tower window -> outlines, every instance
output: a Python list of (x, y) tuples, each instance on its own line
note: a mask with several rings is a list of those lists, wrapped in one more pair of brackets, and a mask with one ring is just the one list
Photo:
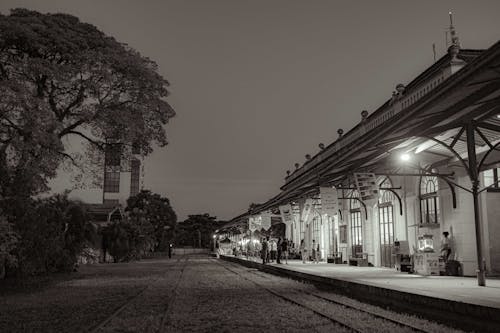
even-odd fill
[(139, 193), (140, 173), (140, 168), (141, 164), (139, 160), (135, 159), (132, 159), (131, 164), (131, 179), (130, 196), (133, 196)]
[(106, 171), (104, 175), (104, 192), (111, 193), (119, 193), (120, 189), (120, 172), (118, 171)]

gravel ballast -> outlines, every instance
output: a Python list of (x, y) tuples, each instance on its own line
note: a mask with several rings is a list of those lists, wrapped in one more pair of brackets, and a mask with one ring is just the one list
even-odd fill
[(200, 255), (183, 258), (144, 260), (139, 262), (119, 264), (103, 264), (81, 267), (80, 272), (59, 278), (45, 285), (16, 289), (0, 285), (0, 332), (77, 332), (82, 331), (111, 332), (311, 332), (346, 332), (350, 330), (328, 319), (328, 315), (349, 323), (361, 332), (403, 332), (410, 331), (382, 319), (376, 319), (343, 306), (335, 305), (313, 294), (326, 298), (330, 297), (407, 321), (430, 332), (460, 332), (449, 328), (417, 318), (395, 313), (317, 289), (312, 285), (268, 274)]

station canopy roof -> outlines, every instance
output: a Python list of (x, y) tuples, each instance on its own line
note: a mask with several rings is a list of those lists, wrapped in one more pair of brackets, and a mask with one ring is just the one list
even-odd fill
[[(500, 150), (498, 146), (500, 139), (500, 41), (486, 50), (460, 50), (456, 58), (449, 52), (406, 86), (399, 99), (392, 98), (344, 135), (314, 156), (301, 167), (285, 178), (286, 182), (281, 188), (282, 192), (261, 205), (257, 206), (252, 213), (257, 213), (297, 199), (313, 195), (319, 191), (319, 186), (338, 185), (344, 183), (353, 172), (375, 172), (381, 168), (397, 170), (402, 165), (396, 158), (401, 153), (411, 152), (429, 167), (438, 167), (442, 165), (460, 165), (460, 158), (467, 159), (466, 124), (473, 124), (475, 131), (475, 146), (478, 160), (482, 159), (487, 151), (494, 148), (485, 159), (482, 170), (490, 168), (500, 163)], [(453, 66), (460, 66), (458, 70), (436, 84), (434, 79)], [(236, 217), (232, 221), (240, 220), (249, 213)]]

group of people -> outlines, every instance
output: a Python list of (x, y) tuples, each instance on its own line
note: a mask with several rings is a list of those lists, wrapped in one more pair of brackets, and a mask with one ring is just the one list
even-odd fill
[[(311, 249), (312, 249), (310, 257), (313, 262), (314, 263), (319, 263), (320, 255), (320, 245), (318, 242), (317, 244), (315, 240), (312, 240), (312, 245)], [(303, 264), (304, 262), (304, 264), (307, 262), (305, 261), (309, 259), (309, 254), (308, 249), (304, 241), (304, 239), (301, 240), (300, 248), (300, 252)]]
[(264, 264), (276, 261), (276, 263), (281, 264), (281, 260), (285, 258), (285, 263), (288, 264), (288, 260), (289, 242), (286, 238), (282, 239), (280, 236), (277, 242), (273, 239), (269, 239), (269, 237), (264, 237), (261, 242), (261, 255), (262, 263)]

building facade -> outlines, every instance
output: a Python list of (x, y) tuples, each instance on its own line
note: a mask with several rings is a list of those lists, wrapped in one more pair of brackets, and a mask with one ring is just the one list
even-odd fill
[[(288, 220), (282, 215), (286, 228), (285, 236), (297, 245), (303, 240), (310, 247), (313, 239), (319, 242), (323, 258), (340, 258), (344, 262), (394, 268), (400, 264), (398, 253), (406, 253), (411, 256), (414, 265), (425, 273), (434, 274), (431, 261), (435, 267), (442, 260), (459, 263), (460, 274), (473, 277), (478, 270), (479, 285), (484, 285), (484, 274), (500, 275), (500, 244), (496, 240), (500, 238), (500, 192), (499, 187), (500, 169), (500, 42), (485, 50), (462, 50), (454, 33), (453, 42), (445, 55), (406, 85), (398, 84), (391, 96), (382, 106), (372, 112), (362, 111), (360, 123), (346, 133), (339, 129), (337, 140), (326, 147), (320, 143), (320, 150), (314, 157), (306, 156), (306, 162), (288, 174), (280, 193), (255, 209), (233, 219), (227, 226), (244, 225), (249, 218), (288, 204), (292, 209), (293, 219)], [(322, 208), (321, 188), (335, 189), (337, 194), (336, 210), (327, 214)], [(367, 188), (357, 180), (360, 174), (369, 176), (372, 180)], [(451, 248), (451, 253), (441, 252), (442, 247)]]

